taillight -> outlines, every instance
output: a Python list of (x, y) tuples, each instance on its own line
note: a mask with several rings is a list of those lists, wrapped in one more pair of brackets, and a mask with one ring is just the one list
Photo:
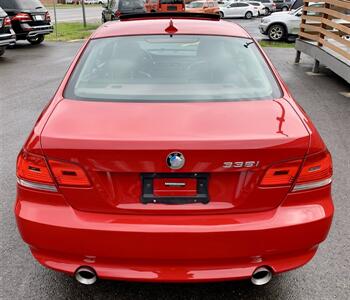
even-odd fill
[(115, 13), (115, 17), (120, 17), (121, 13), (118, 9)]
[[(57, 191), (55, 183), (55, 179), (59, 187), (60, 186), (70, 186), (85, 187), (90, 186), (90, 182), (83, 169), (76, 164), (55, 160), (51, 160), (47, 163), (46, 159), (41, 156), (29, 153), (22, 150), (18, 157), (17, 164), (17, 180), (20, 185), (31, 188), (50, 191)], [(53, 178), (51, 175), (52, 171)]]
[(46, 22), (47, 21), (51, 21), (51, 18), (49, 12), (46, 12), (45, 17)]
[(6, 27), (10, 27), (11, 25), (11, 19), (9, 17), (5, 17), (3, 21), (3, 26)]
[(316, 154), (307, 157), (299, 174), (295, 185), (292, 191), (298, 191), (303, 190), (320, 187), (329, 184), (332, 180), (333, 169), (332, 168), (332, 161), (330, 153), (327, 151)]
[(287, 162), (271, 166), (266, 172), (261, 182), (261, 186), (291, 186), (295, 179), (298, 171), (300, 167), (302, 160), (298, 160), (296, 161)]
[(59, 161), (53, 160), (49, 160), (49, 164), (53, 174), (56, 180), (59, 185), (70, 186), (79, 186), (86, 187), (90, 185), (89, 179), (87, 177), (83, 169), (79, 166), (75, 164)]
[(19, 13), (13, 17), (12, 16), (12, 20), (23, 22), (32, 21), (32, 19), (30, 15), (26, 13)]
[(321, 187), (331, 183), (332, 179), (332, 161), (329, 151), (324, 152), (312, 155), (306, 157), (304, 162), (302, 165), (302, 160), (297, 160), (274, 165), (267, 170), (260, 184), (263, 187), (286, 186), (291, 186), (295, 181), (295, 185), (292, 191), (298, 191), (311, 189)]
[(18, 157), (17, 164), (17, 177), (23, 179), (35, 182), (43, 183), (47, 183), (54, 184), (54, 182), (50, 174), (48, 167), (44, 158), (40, 156), (28, 153), (29, 152), (22, 151)]

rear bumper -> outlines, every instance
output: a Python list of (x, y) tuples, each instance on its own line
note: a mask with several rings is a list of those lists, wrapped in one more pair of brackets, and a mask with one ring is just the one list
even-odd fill
[(17, 36), (23, 39), (24, 38), (33, 38), (38, 36), (39, 35), (45, 35), (49, 34), (53, 32), (53, 25), (45, 25), (35, 26), (31, 26), (25, 23), (21, 24), (21, 26), (22, 31), (21, 32), (17, 32)]
[[(311, 192), (300, 192), (289, 195), (283, 205), (272, 211), (244, 214), (228, 214), (199, 216), (117, 215), (90, 213), (77, 211), (66, 205), (59, 194), (52, 193), (34, 192), (19, 186), (15, 212), (19, 231), (35, 257), (44, 266), (71, 274), (80, 266), (87, 265), (95, 269), (99, 278), (145, 281), (181, 282), (190, 281), (210, 281), (240, 279), (248, 278), (258, 266), (269, 266), (276, 273), (284, 272), (298, 267), (308, 262), (314, 255), (318, 246), (327, 236), (333, 216), (333, 206), (330, 194), (330, 186)], [(40, 199), (45, 195), (45, 200), (38, 202), (35, 194), (40, 194)]]
[(0, 47), (6, 46), (13, 45), (16, 43), (16, 39), (14, 34), (12, 30), (11, 29), (11, 33), (4, 33), (0, 34)]

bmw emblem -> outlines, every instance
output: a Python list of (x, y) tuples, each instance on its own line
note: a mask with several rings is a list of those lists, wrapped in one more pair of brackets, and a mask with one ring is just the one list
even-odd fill
[(167, 157), (166, 162), (169, 168), (174, 169), (179, 169), (183, 167), (185, 162), (185, 159), (182, 153), (178, 152), (171, 152)]

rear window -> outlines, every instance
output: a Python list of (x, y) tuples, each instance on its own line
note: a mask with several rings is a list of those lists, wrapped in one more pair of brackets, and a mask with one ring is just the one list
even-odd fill
[(32, 9), (41, 8), (43, 7), (42, 3), (38, 0), (0, 0), (0, 6), (5, 9)]
[(120, 0), (119, 3), (119, 9), (122, 10), (136, 9), (143, 8), (144, 6), (144, 1), (142, 0)]
[(280, 89), (267, 64), (255, 44), (249, 39), (218, 36), (172, 35), (150, 35), (148, 36), (139, 36), (117, 37), (91, 40), (74, 71), (65, 90), (65, 97), (78, 100), (111, 101), (237, 101), (245, 99), (272, 99), (280, 97)]
[(160, 2), (159, 0), (160, 4), (182, 4), (185, 2), (182, 0), (160, 0)]

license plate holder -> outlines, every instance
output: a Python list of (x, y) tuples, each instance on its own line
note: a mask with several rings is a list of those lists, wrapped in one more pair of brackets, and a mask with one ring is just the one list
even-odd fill
[[(209, 202), (208, 186), (209, 174), (205, 173), (145, 173), (141, 175), (142, 184), (141, 199), (141, 203), (146, 204), (150, 203), (157, 204), (170, 204), (174, 205), (179, 204), (186, 204), (197, 203), (208, 204)], [(189, 182), (191, 186), (191, 195), (187, 196), (178, 195), (174, 195), (173, 191), (168, 193), (173, 195), (165, 196), (163, 192), (161, 197), (159, 194), (161, 194), (155, 190), (155, 181), (157, 186), (164, 181), (164, 184), (169, 183), (169, 184), (173, 183), (172, 188), (176, 189), (176, 187), (181, 188), (183, 183)], [(194, 179), (196, 183), (195, 191), (192, 195), (192, 188)], [(184, 194), (186, 194), (186, 190), (184, 190)]]

